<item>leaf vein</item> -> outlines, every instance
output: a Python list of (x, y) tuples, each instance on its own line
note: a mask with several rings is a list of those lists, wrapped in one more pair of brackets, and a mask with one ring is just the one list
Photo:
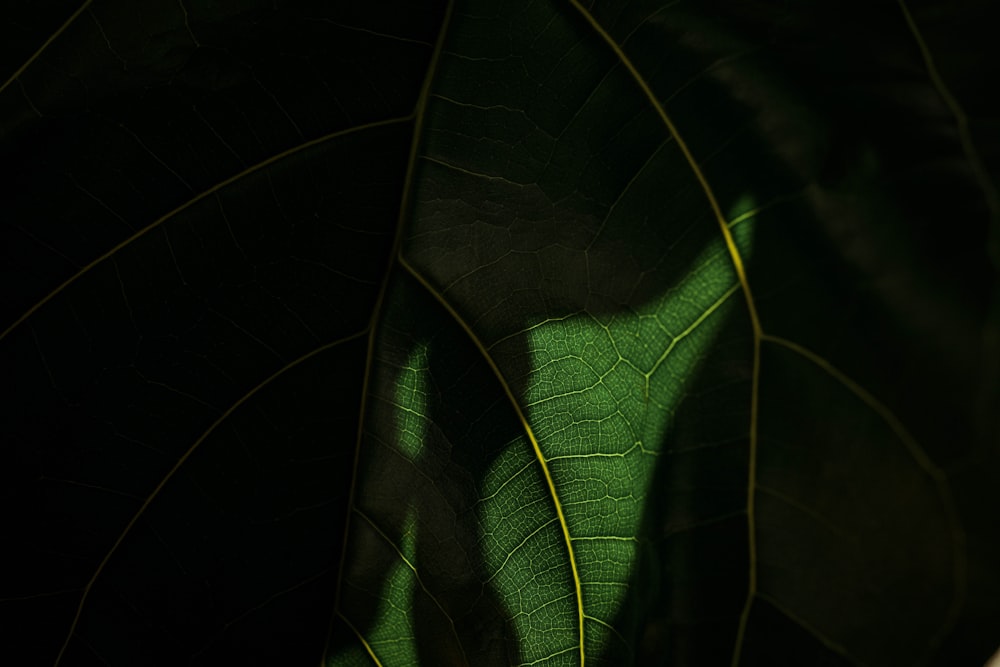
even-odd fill
[(471, 328), (448, 301), (400, 254), (398, 259), (402, 267), (408, 272), (442, 305), (475, 345), (499, 382), (532, 445), (533, 450), (542, 470), (556, 513), (562, 532), (570, 566), (577, 601), (580, 661), (581, 667), (585, 665), (585, 640), (583, 603), (581, 581), (567, 521), (555, 482), (536, 436), (509, 384), (505, 379), (496, 362)]
[(38, 310), (95, 267), (114, 255), (119, 251), (158, 227), (173, 217), (246, 176), (297, 153), (325, 142), (370, 129), (409, 122), (414, 116), (410, 114), (406, 116), (391, 118), (341, 130), (304, 142), (264, 160), (218, 183), (170, 211), (117, 244), (84, 266), (32, 306), (0, 334), (0, 341), (3, 339)]
[(58, 666), (75, 633), (91, 590), (108, 563), (135, 525), (166, 485), (206, 439), (239, 408), (260, 391), (286, 372), (317, 355), (342, 344), (361, 338), (367, 333), (366, 329), (318, 347), (282, 367), (260, 382), (223, 412), (193, 443), (161, 479), (139, 507), (100, 562), (91, 577), (85, 585), (66, 636), (54, 662), (54, 667)]
[(22, 74), (28, 69), (47, 47), (66, 31), (69, 26), (92, 4), (92, 0), (86, 0), (29, 58), (26, 62), (19, 67), (4, 83), (0, 88), (0, 94), (14, 81), (19, 79)]

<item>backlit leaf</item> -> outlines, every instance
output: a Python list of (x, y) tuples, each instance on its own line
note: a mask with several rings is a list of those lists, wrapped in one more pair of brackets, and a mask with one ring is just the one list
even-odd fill
[(0, 587), (5, 656), (16, 664), (563, 665), (983, 665), (1000, 641), (1000, 554), (993, 489), (1000, 480), (1000, 213), (996, 109), (980, 91), (999, 72), (986, 3), (699, 3), (656, 0), (539, 0), (351, 3), (86, 0), (79, 5), (26, 3), (9, 11), (0, 56), (0, 153), (5, 157), (0, 372), (6, 381), (3, 422), (7, 572)]

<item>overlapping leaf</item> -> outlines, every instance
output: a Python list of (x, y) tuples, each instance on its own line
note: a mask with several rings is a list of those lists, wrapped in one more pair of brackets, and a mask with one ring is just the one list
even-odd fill
[(997, 219), (992, 137), (948, 89), (946, 66), (975, 113), (989, 113), (958, 73), (989, 66), (955, 62), (930, 7), (799, 8), (759, 3), (722, 7), (657, 1), (452, 3), (447, 7), (174, 2), (133, 5), (95, 0), (76, 8), (28, 9), (13, 25), (1, 102), (3, 155), (18, 167), (5, 186), (3, 375), (14, 382), (4, 412), (12, 567), (1, 592), (10, 652), (61, 664), (382, 664), (979, 664), (994, 646), (997, 538), (990, 531), (985, 491), (996, 478), (996, 272), (987, 247)]

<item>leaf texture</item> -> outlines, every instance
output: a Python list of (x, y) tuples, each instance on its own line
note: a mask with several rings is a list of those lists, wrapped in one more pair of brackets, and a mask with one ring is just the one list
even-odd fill
[(998, 61), (977, 29), (990, 10), (970, 0), (959, 11), (939, 4), (697, 3), (651, 0), (396, 3), (90, 2), (14, 9), (1, 55), (0, 152), (12, 166), (3, 188), (0, 372), (8, 381), (3, 417), (10, 564), (0, 586), (6, 651), (32, 664), (615, 665), (981, 665), (997, 647), (1000, 551), (989, 501), (999, 470), (1000, 335), (996, 112), (975, 89)]

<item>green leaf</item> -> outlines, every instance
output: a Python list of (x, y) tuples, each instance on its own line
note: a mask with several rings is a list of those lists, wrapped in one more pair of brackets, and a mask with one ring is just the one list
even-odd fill
[(3, 424), (7, 566), (0, 588), (4, 651), (21, 664), (625, 665), (982, 665), (1000, 643), (1000, 547), (993, 510), (1000, 473), (1000, 224), (997, 112), (981, 90), (999, 71), (987, 3), (685, 3), (650, 0), (399, 3), (87, 2), (12, 8), (0, 44), (0, 153), (5, 157), (0, 372), (7, 382)]

